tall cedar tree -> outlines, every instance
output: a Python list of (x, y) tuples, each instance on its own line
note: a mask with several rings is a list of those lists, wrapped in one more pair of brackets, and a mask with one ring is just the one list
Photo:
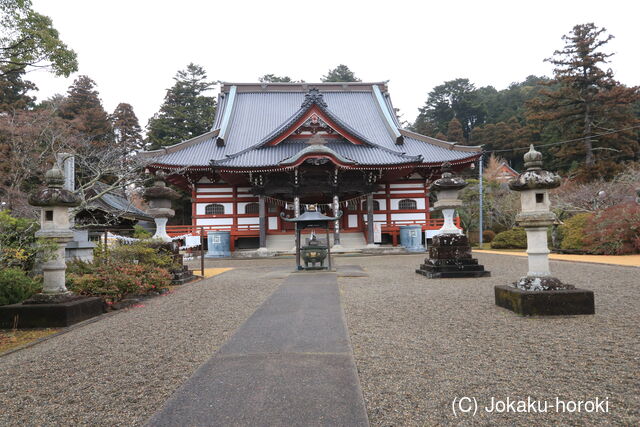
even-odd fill
[(601, 48), (614, 37), (606, 34), (606, 29), (596, 27), (592, 22), (575, 26), (570, 33), (562, 37), (566, 44), (562, 50), (555, 51), (553, 57), (545, 60), (555, 66), (553, 84), (541, 91), (541, 96), (529, 103), (528, 121), (540, 124), (543, 134), (562, 140), (582, 139), (576, 142), (560, 145), (550, 149), (557, 161), (555, 166), (565, 170), (582, 163), (577, 174), (587, 179), (614, 175), (621, 160), (637, 158), (640, 149), (637, 129), (601, 135), (609, 131), (625, 129), (637, 125), (638, 119), (634, 116), (633, 105), (639, 98), (638, 87), (627, 87), (614, 80), (612, 70), (602, 68), (613, 54), (601, 52)]
[(28, 95), (29, 91), (37, 90), (37, 87), (30, 81), (23, 80), (24, 71), (15, 70), (10, 72), (4, 73), (0, 72), (0, 112), (5, 113), (34, 107), (35, 98)]
[(322, 76), (321, 81), (324, 82), (360, 82), (361, 80), (355, 76), (355, 75), (345, 64), (339, 64), (335, 69), (329, 70), (326, 75)]
[(467, 78), (459, 78), (435, 87), (429, 94), (424, 107), (420, 108), (420, 112), (413, 126), (414, 131), (428, 135), (433, 135), (438, 132), (446, 133), (450, 122), (454, 117), (459, 120), (463, 128), (464, 138), (468, 140), (471, 131), (475, 126), (485, 123), (486, 111), (479, 98), (475, 87)]
[(151, 150), (181, 142), (202, 134), (210, 130), (213, 123), (216, 107), (216, 102), (214, 97), (203, 95), (213, 88), (214, 83), (207, 80), (207, 76), (203, 67), (190, 63), (185, 70), (178, 71), (174, 78), (175, 82), (174, 86), (167, 91), (164, 101), (159, 111), (149, 121), (147, 128), (148, 146)]
[(32, 4), (30, 0), (1, 0), (0, 5), (0, 74), (8, 74), (14, 72), (20, 72), (38, 68), (48, 68), (57, 75), (67, 77), (73, 72), (77, 71), (78, 64), (75, 52), (67, 47), (60, 39), (58, 31), (53, 27), (51, 19), (32, 10)]
[(102, 105), (98, 92), (95, 88), (95, 82), (87, 76), (81, 74), (68, 89), (66, 100), (62, 102), (59, 108), (59, 113), (60, 117), (70, 122), (71, 126), (95, 143), (100, 144), (106, 144), (113, 141), (113, 131), (109, 117)]
[(465, 139), (463, 129), (461, 124), (459, 120), (454, 117), (449, 123), (447, 133), (447, 139), (449, 142), (464, 143)]
[(137, 117), (134, 112), (133, 107), (127, 103), (119, 103), (111, 117), (113, 130), (115, 135), (115, 142), (132, 150), (142, 149), (144, 146), (141, 134), (141, 128)]

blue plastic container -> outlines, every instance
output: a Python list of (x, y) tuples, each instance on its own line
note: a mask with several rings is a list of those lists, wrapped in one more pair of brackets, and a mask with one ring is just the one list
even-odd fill
[(230, 231), (211, 231), (207, 233), (208, 243), (208, 250), (206, 254), (205, 253), (205, 258), (214, 258), (229, 257), (231, 256), (230, 249)]
[(425, 248), (422, 243), (422, 226), (418, 225), (408, 225), (406, 226), (400, 226), (400, 244), (405, 247), (407, 251), (414, 252), (424, 252)]

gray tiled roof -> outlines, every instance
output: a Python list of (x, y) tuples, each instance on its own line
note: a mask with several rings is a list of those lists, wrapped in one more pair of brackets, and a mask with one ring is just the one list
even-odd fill
[[(257, 84), (255, 89), (249, 87), (239, 91), (231, 108), (231, 115), (223, 146), (217, 146), (215, 131), (204, 135), (194, 142), (184, 143), (146, 155), (154, 157), (153, 164), (180, 166), (209, 166), (212, 160), (217, 165), (229, 167), (253, 167), (275, 165), (308, 146), (304, 143), (286, 140), (275, 146), (259, 147), (266, 138), (277, 133), (299, 113), (306, 93), (302, 88), (271, 90), (261, 90)], [(459, 161), (477, 156), (478, 150), (471, 147), (455, 147), (451, 144), (403, 131), (404, 144), (398, 145), (384, 118), (373, 92), (361, 84), (357, 88), (346, 85), (338, 89), (334, 86), (323, 91), (323, 85), (307, 84), (309, 88), (318, 87), (327, 105), (327, 110), (338, 120), (371, 145), (356, 145), (345, 141), (327, 143), (329, 148), (361, 165), (375, 165), (412, 163), (416, 162), (415, 156), (422, 156), (422, 162), (427, 164), (448, 161)], [(221, 117), (227, 108), (228, 97), (221, 96), (214, 127), (220, 125)], [(385, 95), (385, 108), (390, 109), (396, 128), (400, 128), (389, 97)]]

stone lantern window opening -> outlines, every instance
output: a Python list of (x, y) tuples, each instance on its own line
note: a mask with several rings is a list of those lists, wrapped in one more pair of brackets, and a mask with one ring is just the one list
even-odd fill
[(53, 210), (45, 210), (44, 213), (45, 221), (53, 221), (54, 219), (54, 214)]
[(545, 196), (544, 193), (536, 193), (536, 203), (542, 204), (543, 202), (544, 204), (544, 200)]

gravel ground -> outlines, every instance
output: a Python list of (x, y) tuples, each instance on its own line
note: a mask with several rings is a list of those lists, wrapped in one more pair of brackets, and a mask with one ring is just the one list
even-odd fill
[(260, 261), (244, 262), (226, 261), (211, 263), (207, 266), (236, 266), (243, 267), (197, 283), (184, 285), (171, 294), (146, 300), (143, 307), (132, 308), (78, 328), (34, 346), (0, 358), (0, 426), (27, 425), (142, 425), (164, 402), (234, 331), (276, 288), (282, 280), (256, 280), (274, 261)]
[[(523, 318), (494, 305), (493, 285), (513, 282), (526, 271), (526, 259), (512, 256), (483, 254), (478, 256), (494, 277), (477, 279), (427, 279), (414, 273), (424, 256), (395, 256), (341, 259), (342, 263), (361, 264), (372, 277), (340, 279), (342, 298), (371, 425), (399, 426), (457, 424), (500, 425), (602, 425), (640, 425), (640, 269), (636, 268), (566, 262), (551, 262), (552, 272), (562, 280), (595, 291), (596, 315), (537, 318)], [(526, 399), (527, 395), (556, 405), (556, 397), (566, 401), (609, 397), (609, 414), (559, 413), (549, 407), (549, 413), (505, 414), (488, 413), (483, 408), (491, 405), (491, 399)], [(451, 410), (453, 398), (462, 396), (476, 397), (479, 408), (476, 416), (463, 415), (456, 419)]]

